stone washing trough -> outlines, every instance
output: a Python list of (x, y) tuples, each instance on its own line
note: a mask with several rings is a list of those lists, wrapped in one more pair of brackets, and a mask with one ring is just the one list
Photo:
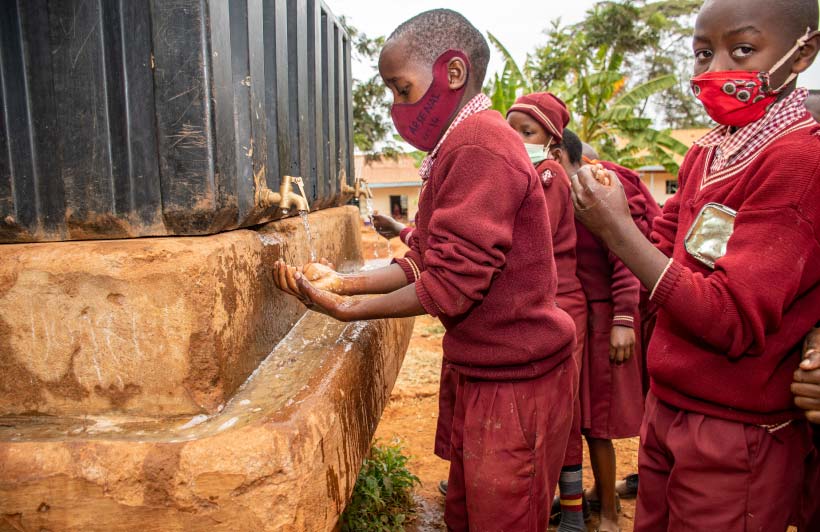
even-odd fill
[[(410, 337), (412, 319), (345, 324), (303, 309), (295, 300), (274, 289), (269, 268), (278, 257), (300, 264), (310, 253), (302, 222), (289, 218), (252, 230), (239, 230), (212, 236), (0, 246), (0, 445), (0, 530), (41, 531), (330, 530), (337, 524), (399, 370)], [(358, 210), (347, 207), (319, 211), (309, 217), (317, 254), (346, 267), (362, 266)]]

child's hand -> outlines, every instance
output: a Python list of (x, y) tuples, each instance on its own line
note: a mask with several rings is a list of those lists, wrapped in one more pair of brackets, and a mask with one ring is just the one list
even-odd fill
[(632, 222), (625, 193), (621, 181), (610, 172), (606, 172), (610, 185), (601, 184), (596, 177), (600, 174), (600, 178), (606, 183), (604, 177), (596, 167), (588, 165), (583, 167), (575, 174), (571, 176), (572, 188), (572, 197), (575, 210), (575, 217), (593, 233), (608, 243), (608, 239), (623, 225)]
[(794, 374), (791, 390), (795, 397), (795, 405), (804, 410), (808, 420), (813, 423), (820, 424), (820, 328), (815, 328), (810, 332), (805, 341), (803, 354), (804, 358), (799, 368)]
[(391, 217), (380, 214), (376, 211), (372, 217), (373, 225), (378, 234), (387, 239), (390, 239), (399, 236), (401, 232), (406, 226), (397, 221)]
[[(302, 273), (298, 272), (295, 267), (289, 266), (282, 261), (277, 261), (274, 265), (274, 282), (279, 289), (299, 299), (309, 309), (323, 313), (341, 321), (351, 321), (350, 311), (356, 301), (332, 293), (328, 291), (318, 289), (312, 285)], [(316, 263), (311, 264), (329, 269), (326, 265)]]
[(613, 179), (617, 180), (617, 176), (615, 176), (613, 172), (607, 170), (604, 166), (600, 164), (596, 164), (592, 166), (593, 174), (594, 178), (602, 185), (608, 187), (612, 185)]
[(327, 291), (341, 295), (345, 295), (344, 278), (335, 271), (335, 266), (324, 258), (317, 263), (309, 263), (302, 268), (302, 273), (309, 282), (318, 289)]
[(610, 355), (610, 360), (616, 364), (621, 364), (627, 361), (634, 355), (635, 341), (635, 333), (633, 328), (615, 325), (611, 328), (609, 353)]
[(338, 320), (344, 322), (356, 320), (353, 313), (356, 303), (355, 299), (340, 296), (324, 290), (319, 289), (312, 285), (303, 274), (296, 272), (294, 278), (300, 293), (303, 297), (302, 301), (311, 310), (325, 314)]
[(278, 260), (274, 263), (273, 270), (273, 277), (275, 285), (281, 290), (299, 299), (304, 303), (307, 299), (301, 292), (296, 281), (295, 276), (297, 272), (296, 268), (292, 266), (288, 266), (285, 262)]

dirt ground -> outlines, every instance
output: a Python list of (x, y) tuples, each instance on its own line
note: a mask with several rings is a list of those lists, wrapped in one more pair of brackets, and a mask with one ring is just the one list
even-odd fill
[[(424, 316), (416, 319), (413, 335), (400, 373), (376, 433), (375, 437), (384, 441), (400, 440), (409, 456), (411, 471), (421, 479), (421, 486), (415, 491), (419, 506), (415, 520), (406, 528), (407, 532), (426, 532), (446, 530), (443, 521), (444, 498), (438, 491), (438, 482), (447, 478), (449, 464), (432, 454), (438, 409), (438, 390), (442, 343), (444, 330), (439, 321), (429, 316)], [(618, 472), (619, 477), (637, 470), (638, 439), (615, 441)], [(363, 233), (363, 242), (366, 258), (384, 258), (387, 254), (387, 244), (371, 230), (367, 229)], [(622, 532), (631, 532), (633, 527), (634, 501), (622, 501), (622, 512), (620, 516), (620, 524)], [(589, 488), (593, 483), (585, 448), (584, 485)], [(397, 238), (390, 242), (393, 255), (402, 255), (403, 247)], [(594, 513), (593, 518), (588, 524), (588, 530), (595, 530), (597, 520)]]

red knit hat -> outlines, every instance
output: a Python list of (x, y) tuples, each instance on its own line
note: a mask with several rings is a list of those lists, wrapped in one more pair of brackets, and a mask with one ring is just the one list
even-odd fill
[(513, 111), (525, 113), (542, 125), (549, 135), (553, 136), (559, 142), (562, 140), (564, 127), (569, 123), (570, 116), (565, 103), (560, 99), (551, 93), (547, 92), (533, 93), (519, 97), (506, 113), (508, 114)]

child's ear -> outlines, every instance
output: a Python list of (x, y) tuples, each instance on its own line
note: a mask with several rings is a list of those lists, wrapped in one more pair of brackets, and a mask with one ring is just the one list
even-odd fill
[(453, 58), (448, 65), (448, 74), (449, 88), (452, 90), (457, 90), (462, 88), (466, 84), (468, 77), (468, 70), (464, 61), (459, 58)]
[(549, 151), (554, 160), (559, 161), (561, 160), (561, 156), (563, 152), (563, 150), (558, 146), (553, 146)]
[(792, 73), (799, 74), (807, 70), (813, 63), (820, 49), (820, 31), (814, 31), (804, 45), (798, 52), (798, 56), (792, 67)]

